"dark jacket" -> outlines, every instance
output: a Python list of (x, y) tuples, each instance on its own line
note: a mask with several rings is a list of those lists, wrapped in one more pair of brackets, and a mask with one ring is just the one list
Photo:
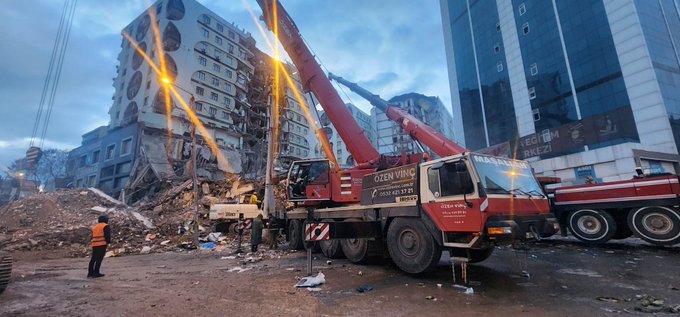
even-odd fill
[(262, 236), (263, 228), (264, 227), (262, 219), (258, 217), (256, 217), (255, 219), (254, 217), (252, 224), (251, 243), (252, 245), (256, 245), (260, 244), (262, 240)]

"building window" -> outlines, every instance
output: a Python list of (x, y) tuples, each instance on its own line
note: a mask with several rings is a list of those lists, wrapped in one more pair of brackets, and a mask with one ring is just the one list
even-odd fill
[(216, 116), (217, 110), (215, 107), (210, 107), (210, 114), (212, 117)]
[(529, 33), (530, 32), (529, 23), (527, 22), (525, 22), (522, 27), (523, 31), (523, 32), (525, 35)]
[(147, 90), (151, 88), (150, 87), (151, 82), (149, 79), (146, 83), (146, 88)]
[(530, 87), (528, 90), (528, 92), (530, 100), (532, 100), (536, 98), (536, 96), (535, 87)]
[(219, 32), (223, 32), (224, 30), (224, 26), (222, 24), (218, 23), (217, 24), (217, 29)]
[(87, 157), (86, 155), (82, 155), (79, 160), (79, 167), (85, 167), (87, 164)]
[(534, 63), (530, 65), (530, 70), (531, 76), (534, 76), (538, 74), (538, 70), (537, 65), (538, 64)]
[(497, 72), (502, 72), (504, 68), (503, 65), (502, 61), (498, 61), (497, 64)]
[(218, 37), (220, 36), (215, 36), (215, 43), (219, 44), (217, 45), (222, 45), (222, 38)]
[(214, 53), (214, 58), (219, 61), (221, 57), (221, 52), (217, 50), (215, 50)]
[(213, 92), (211, 92), (211, 99), (214, 101), (218, 101), (218, 94)]
[(213, 70), (216, 72), (220, 72), (221, 68), (220, 69), (220, 65), (214, 63), (213, 66)]
[(237, 83), (243, 86), (245, 86), (246, 82), (246, 79), (244, 75), (240, 73), (237, 76)]
[(156, 15), (160, 14), (162, 11), (162, 4), (163, 6), (162, 2), (160, 3), (158, 3), (156, 7)]
[(199, 62), (199, 64), (204, 65), (202, 66), (206, 66), (207, 62), (207, 59), (201, 56), (201, 57), (198, 58)]
[(199, 51), (203, 52), (204, 53), (205, 53), (207, 49), (207, 45), (206, 44), (202, 42), (202, 43), (199, 44)]
[(198, 75), (198, 79), (201, 80), (205, 80), (205, 73), (203, 72), (199, 72)]
[(540, 119), (540, 109), (533, 109), (532, 112), (534, 121), (539, 121)]
[(202, 21), (203, 19), (203, 23), (206, 24), (210, 24), (211, 22), (211, 21), (210, 17), (209, 17), (205, 15), (204, 14)]
[(500, 47), (499, 43), (496, 43), (494, 46), (494, 50), (495, 54), (499, 54), (500, 52)]
[(91, 163), (98, 163), (99, 161), (100, 152), (101, 151), (97, 150), (93, 152), (92, 155)]
[(202, 28), (202, 31), (203, 37), (207, 39), (208, 37), (209, 39), (209, 31), (206, 29)]
[(496, 31), (499, 32), (501, 31), (501, 27), (499, 22), (497, 22), (496, 25)]
[(111, 144), (106, 147), (105, 158), (105, 160), (108, 160), (113, 159), (113, 158), (115, 154), (115, 144)]
[(148, 105), (148, 97), (147, 95), (144, 99), (144, 105), (143, 103), (144, 106)]
[(196, 87), (196, 94), (203, 96), (204, 94), (204, 89), (201, 87)]
[(230, 100), (229, 98), (225, 96), (223, 99), (223, 104), (226, 105), (230, 105)]
[(232, 71), (228, 69), (227, 70), (226, 68), (225, 73), (228, 78), (232, 78)]
[(129, 138), (124, 140), (121, 142), (121, 147), (120, 154), (121, 156), (128, 155), (131, 153), (132, 140), (133, 139)]
[(525, 3), (521, 3), (519, 6), (519, 12), (520, 16), (524, 15), (526, 12), (526, 8)]
[(235, 32), (234, 32), (231, 30), (229, 30), (228, 33), (228, 37), (233, 40), (234, 38), (235, 40)]
[(227, 47), (228, 52), (233, 54), (234, 52), (234, 45), (230, 43), (229, 44), (228, 42)]
[(194, 107), (196, 112), (201, 112), (202, 110), (202, 103), (200, 102), (195, 102)]
[(224, 111), (222, 111), (222, 119), (228, 119), (228, 112)]
[(87, 181), (87, 186), (89, 187), (93, 187), (95, 186), (96, 176), (97, 175), (89, 175)]
[(212, 79), (212, 85), (215, 86), (219, 87), (219, 79), (214, 77)]
[(225, 91), (230, 92), (232, 91), (232, 86), (228, 83), (225, 82), (224, 89)]

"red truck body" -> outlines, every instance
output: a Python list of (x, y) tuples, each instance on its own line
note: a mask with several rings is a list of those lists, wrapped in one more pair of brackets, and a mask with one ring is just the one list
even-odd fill
[(579, 239), (587, 242), (602, 243), (612, 239), (621, 239), (635, 235), (653, 244), (662, 245), (671, 245), (680, 242), (680, 213), (678, 209), (680, 205), (680, 182), (677, 175), (660, 175), (639, 177), (627, 180), (603, 183), (561, 187), (554, 189), (552, 204), (553, 211), (563, 227), (568, 227), (572, 233)]

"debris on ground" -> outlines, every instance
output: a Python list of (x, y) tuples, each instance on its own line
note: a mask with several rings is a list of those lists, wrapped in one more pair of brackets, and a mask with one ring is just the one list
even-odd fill
[(373, 287), (368, 285), (362, 285), (356, 289), (357, 292), (362, 293), (368, 292), (373, 290)]
[(297, 284), (294, 285), (295, 287), (300, 288), (314, 287), (325, 283), (325, 275), (321, 272), (314, 276), (305, 277), (299, 280)]

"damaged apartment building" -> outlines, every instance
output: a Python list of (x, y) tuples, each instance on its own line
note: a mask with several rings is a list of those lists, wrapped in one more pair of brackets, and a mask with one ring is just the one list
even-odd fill
[[(199, 178), (217, 180), (233, 176), (252, 178), (263, 177), (266, 162), (267, 136), (272, 98), (273, 59), (258, 50), (250, 33), (223, 19), (194, 0), (165, 0), (156, 2), (123, 30), (156, 65), (161, 65), (161, 52), (170, 80), (183, 101), (192, 108), (207, 132), (196, 129), (197, 171)], [(110, 123), (84, 134), (82, 145), (70, 152), (69, 171), (77, 187), (96, 187), (114, 196), (133, 201), (162, 188), (169, 181), (187, 179), (191, 173), (192, 120), (176, 95), (165, 96), (165, 89), (154, 69), (125, 37), (123, 37), (114, 84), (115, 92), (109, 112)], [(280, 150), (282, 160), (305, 158), (309, 153), (309, 123), (294, 116), (295, 123), (302, 126), (294, 141), (299, 147), (284, 145)], [(283, 106), (299, 105), (288, 88), (280, 87), (284, 91)], [(152, 23), (157, 23), (163, 47), (161, 51), (156, 48)], [(214, 140), (219, 151), (212, 151), (207, 139)], [(279, 137), (290, 137), (283, 130)], [(286, 116), (288, 112), (282, 111), (280, 116)], [(287, 121), (282, 127), (288, 129)]]

